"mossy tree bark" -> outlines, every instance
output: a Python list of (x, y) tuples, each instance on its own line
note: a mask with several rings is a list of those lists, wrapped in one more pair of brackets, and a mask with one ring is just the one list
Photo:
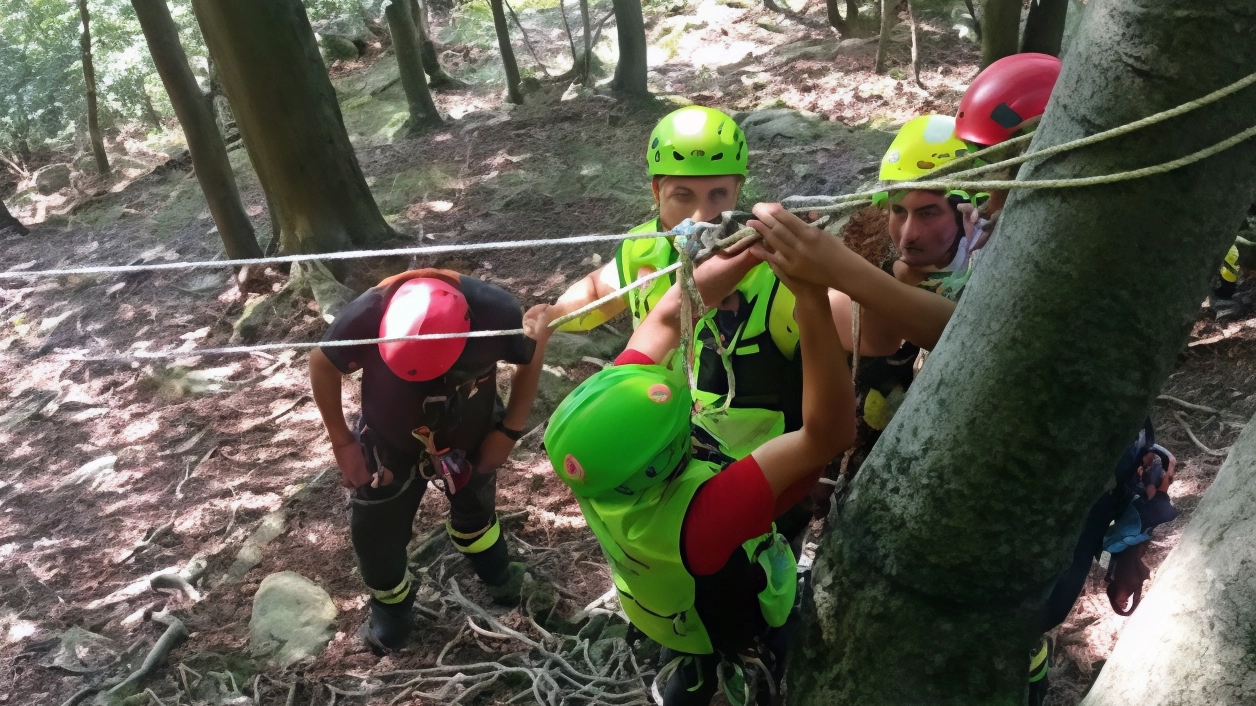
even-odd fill
[(303, 3), (299, 0), (193, 0), (193, 7), (249, 155), (278, 221), (281, 251), (288, 254), (339, 251), (351, 245), (364, 245), (395, 234), (383, 219), (368, 188), (345, 129), (337, 99), (320, 56)]
[[(1085, 189), (1013, 191), (982, 261), (936, 350), (831, 519), (816, 560), (814, 587), (787, 672), (790, 705), (1005, 706), (1024, 702), (1029, 654), (1042, 620), (1043, 603), (1058, 573), (1068, 564), (1085, 514), (1111, 481), (1112, 464), (1136, 433), (1176, 358), (1256, 188), (1256, 141), (1164, 175)], [(1092, 3), (1031, 151), (1111, 128), (1203, 95), (1247, 75), (1256, 63), (1256, 7), (1248, 0), (1222, 0), (1181, 15), (1173, 0)], [(1034, 180), (1118, 172), (1190, 154), (1256, 123), (1256, 87), (1216, 104), (1129, 135), (1022, 167), (1019, 179)], [(1172, 261), (1173, 277), (1147, 277)]]
[(647, 80), (647, 55), (643, 13), (640, 0), (613, 0), (613, 9), (615, 14), (619, 53), (619, 57), (611, 87), (614, 92), (630, 97), (646, 97), (650, 95)]
[(1256, 622), (1256, 547), (1256, 484), (1251, 477), (1251, 469), (1256, 466), (1256, 419), (1251, 420), (1195, 511), (1182, 537), (1157, 572), (1154, 585), (1123, 630), (1117, 645), (1081, 706), (1245, 706), (1256, 702), (1256, 673), (1251, 662), (1256, 653), (1252, 627)]
[(90, 16), (87, 0), (77, 0), (82, 26), (80, 41), (81, 58), (86, 89), (87, 125), (92, 149), (99, 173), (103, 176), (110, 174), (110, 167), (99, 123), (96, 85), (91, 47), (90, 24)]
[(165, 0), (131, 0), (155, 65), (183, 130), (194, 169), (228, 256), (233, 259), (260, 257), (262, 253), (252, 224), (243, 206), (225, 146), (210, 106), (203, 95), (191, 70), (174, 21)]
[(523, 104), (523, 97), (520, 88), (520, 75), (510, 38), (509, 29), (502, 0), (489, 0), (506, 78), (507, 101), (516, 104)]
[(1021, 52), (1033, 52), (1059, 56), (1063, 37), (1070, 0), (1034, 0), (1030, 5), (1023, 34)]
[(11, 229), (15, 230), (19, 235), (24, 235), (28, 234), (27, 228), (15, 217), (10, 213), (3, 201), (0, 201), (0, 234), (6, 230)]
[(984, 0), (981, 18), (982, 54), (982, 68), (1001, 58), (1017, 53), (1019, 48), (1020, 18), (1022, 7), (1022, 0)]
[(399, 68), (400, 78), (406, 95), (410, 113), (408, 124), (410, 134), (421, 132), (427, 128), (441, 125), (443, 122), (435, 105), (426, 79), (418, 34), (409, 3), (402, 1), (393, 1), (388, 4), (385, 11)]

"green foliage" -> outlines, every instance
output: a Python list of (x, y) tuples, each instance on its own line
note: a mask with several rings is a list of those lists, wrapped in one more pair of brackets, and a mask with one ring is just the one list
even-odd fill
[[(85, 91), (80, 52), (81, 22), (75, 0), (0, 0), (0, 153), (26, 159), (43, 148), (63, 149), (72, 145), (85, 130)], [(170, 119), (174, 113), (154, 66), (130, 0), (89, 0), (92, 47), (102, 128), (118, 127), (144, 119), (146, 95), (159, 115)], [(167, 0), (192, 69), (204, 90), (209, 89), (209, 57), (189, 0)], [(373, 18), (380, 10), (380, 0), (305, 0), (311, 21), (361, 14)]]

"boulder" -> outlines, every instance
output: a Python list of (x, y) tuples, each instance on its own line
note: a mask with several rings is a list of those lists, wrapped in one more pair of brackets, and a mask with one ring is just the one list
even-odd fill
[(352, 41), (334, 35), (332, 36), (322, 36), (319, 41), (321, 52), (325, 61), (352, 60), (359, 57), (359, 49)]
[(284, 668), (318, 655), (335, 634), (335, 622), (338, 612), (328, 593), (316, 583), (295, 572), (285, 571), (267, 576), (261, 583), (254, 599), (250, 625), (250, 647), (256, 653), (271, 654)]
[(749, 111), (738, 113), (733, 116), (746, 134), (747, 141), (752, 145), (761, 148), (777, 140), (796, 141), (810, 141), (820, 138), (822, 130), (823, 118), (810, 112), (779, 108), (773, 109)]
[(52, 164), (41, 168), (34, 173), (33, 179), (39, 194), (48, 195), (69, 187), (70, 187), (72, 169), (70, 164)]
[(357, 58), (365, 49), (367, 45), (375, 36), (367, 25), (363, 16), (359, 13), (353, 15), (324, 20), (312, 23), (325, 59), (332, 60), (345, 60)]

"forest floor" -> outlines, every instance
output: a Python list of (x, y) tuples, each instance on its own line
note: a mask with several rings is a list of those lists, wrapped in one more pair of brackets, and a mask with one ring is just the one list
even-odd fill
[[(309, 391), (304, 352), (143, 362), (128, 352), (226, 344), (245, 305), (281, 288), (286, 276), (270, 270), (240, 287), (229, 273), (195, 271), (0, 282), (0, 360), (9, 371), (0, 384), (0, 562), (0, 704), (59, 704), (138, 663), (165, 628), (146, 616), (164, 608), (181, 617), (191, 634), (146, 684), (165, 703), (497, 703), (531, 690), (529, 678), (504, 673), (491, 682), (483, 663), (529, 648), (501, 631), (512, 627), (585, 669), (626, 679), (654, 668), (622, 650), (623, 632), (603, 619), (580, 649), (560, 634), (577, 628), (566, 620), (607, 593), (610, 577), (574, 503), (529, 438), (500, 474), (498, 502), (512, 546), (537, 581), (555, 591), (558, 605), (498, 610), (442, 535), (447, 502), (436, 492), (427, 493), (415, 529), (415, 571), (421, 586), (417, 636), (406, 649), (380, 660), (353, 638), (367, 603), (347, 534), (347, 501)], [(346, 122), (378, 204), (402, 238), (380, 246), (536, 238), (624, 230), (650, 218), (651, 198), (639, 157), (650, 128), (681, 97), (751, 115), (752, 173), (745, 201), (847, 191), (872, 178), (893, 126), (921, 112), (951, 113), (978, 60), (977, 46), (957, 36), (948, 15), (920, 17), (923, 90), (907, 78), (909, 46), (905, 24), (895, 30), (889, 77), (871, 72), (876, 42), (839, 43), (823, 25), (823, 3), (794, 3), (805, 23), (736, 0), (706, 1), (650, 13), (651, 83), (660, 101), (632, 106), (542, 80), (521, 107), (502, 106), (491, 40), (482, 17), (438, 17), (448, 67), (472, 86), (435, 96), (450, 125), (413, 139), (400, 133), (406, 110), (392, 57), (376, 48), (365, 60), (331, 67)], [(133, 161), (108, 183), (79, 176), (71, 189), (9, 201), (32, 233), (0, 239), (0, 270), (223, 257), (199, 188), (185, 163), (160, 166), (177, 140), (118, 135), (110, 149)], [(1157, 532), (1148, 559), (1154, 570), (1168, 553), (1223, 460), (1189, 440), (1185, 424), (1212, 449), (1225, 448), (1256, 409), (1256, 397), (1237, 385), (1256, 376), (1256, 334), (1246, 281), (1231, 308), (1202, 311), (1193, 339), (1218, 339), (1188, 348), (1162, 393), (1221, 411), (1210, 415), (1160, 402), (1155, 411), (1160, 441), (1178, 455), (1180, 473), (1170, 491), (1183, 516)], [(264, 577), (288, 569), (321, 584), (339, 609), (331, 645), (315, 659), (287, 669), (248, 653), (252, 597)], [(423, 263), (453, 268), (504, 286), (527, 304), (548, 300), (613, 253), (612, 246), (590, 246), (435, 259)], [(1085, 594), (1060, 632), (1050, 704), (1076, 705), (1125, 623), (1107, 607), (1098, 564)], [(622, 337), (563, 338), (547, 368), (548, 404), (597, 367), (585, 357), (608, 359)], [(538, 55), (559, 74), (567, 44), (553, 3), (519, 5)], [(264, 340), (314, 340), (326, 326), (313, 302), (302, 301), (251, 336)], [(242, 149), (232, 153), (246, 206), (262, 236), (269, 233), (264, 197)], [(347, 282), (358, 291), (411, 262), (363, 260), (350, 265)], [(447, 691), (404, 684), (439, 659), (446, 666)], [(200, 579), (192, 592), (152, 586), (153, 577), (173, 574)], [(500, 624), (480, 616), (474, 629), (449, 580)], [(69, 643), (73, 626), (102, 636)], [(536, 64), (517, 41), (520, 63)]]

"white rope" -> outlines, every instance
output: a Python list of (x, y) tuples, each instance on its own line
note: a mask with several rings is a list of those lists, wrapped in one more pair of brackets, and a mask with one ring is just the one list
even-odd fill
[[(152, 352), (138, 351), (114, 356), (120, 359), (155, 359), (188, 358), (215, 355), (245, 354), (275, 350), (306, 350), (316, 348), (346, 347), (364, 345), (375, 345), (391, 342), (493, 337), (525, 334), (524, 328), (474, 331), (462, 333), (423, 334), (403, 336), (323, 341), (285, 342), (206, 348), (175, 349)], [(593, 310), (637, 288), (680, 269), (683, 264), (679, 262), (644, 276), (568, 314), (549, 322), (548, 328), (556, 328)]]
[(0, 272), (0, 279), (29, 279), (73, 275), (120, 274), (151, 271), (249, 266), (256, 265), (287, 264), (311, 261), (341, 260), (488, 250), (504, 250), (555, 245), (569, 245), (618, 241), (670, 235), (665, 232), (644, 232), (627, 234), (594, 234), (559, 238), (425, 246), (391, 249), (350, 251), (229, 260), (189, 261), (145, 264), (86, 266), (56, 269)]

